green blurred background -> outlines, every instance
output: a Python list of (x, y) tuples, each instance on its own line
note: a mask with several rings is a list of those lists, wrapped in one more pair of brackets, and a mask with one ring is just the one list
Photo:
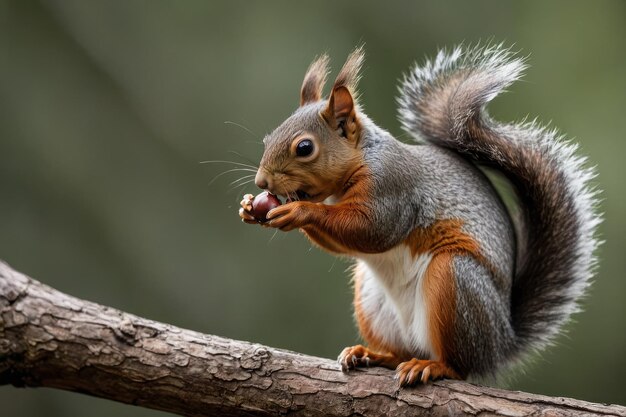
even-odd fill
[[(237, 217), (238, 200), (254, 186), (232, 189), (230, 182), (246, 173), (234, 172), (208, 182), (230, 166), (198, 163), (204, 160), (258, 161), (261, 153), (260, 139), (294, 110), (304, 70), (315, 55), (328, 51), (337, 70), (353, 46), (365, 41), (368, 56), (361, 85), (362, 101), (369, 115), (382, 126), (400, 135), (395, 109), (397, 79), (414, 61), (435, 53), (439, 46), (489, 39), (512, 44), (531, 60), (526, 77), (490, 107), (491, 114), (504, 121), (537, 116), (574, 138), (598, 168), (605, 217), (599, 274), (583, 309), (556, 346), (501, 384), (508, 388), (602, 402), (626, 403), (626, 279), (626, 237), (624, 116), (626, 109), (626, 1), (549, 1), (335, 2), (83, 1), (0, 1), (0, 257), (13, 267), (67, 293), (161, 321), (204, 332), (334, 358), (343, 347), (359, 341), (352, 319), (348, 264), (312, 248), (299, 233), (284, 234), (242, 224)], [(156, 415), (161, 413), (65, 392), (3, 386), (0, 391), (3, 416)]]

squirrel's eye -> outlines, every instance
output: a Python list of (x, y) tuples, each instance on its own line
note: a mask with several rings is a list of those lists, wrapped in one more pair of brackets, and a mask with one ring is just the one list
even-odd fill
[(296, 155), (300, 157), (303, 157), (308, 156), (312, 154), (314, 149), (314, 146), (313, 142), (309, 139), (303, 139), (297, 144), (296, 149)]

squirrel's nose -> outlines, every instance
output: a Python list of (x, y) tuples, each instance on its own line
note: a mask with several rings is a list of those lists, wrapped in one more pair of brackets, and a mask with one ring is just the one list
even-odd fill
[(270, 184), (269, 179), (266, 173), (259, 169), (256, 174), (255, 179), (255, 183), (259, 188), (264, 189), (268, 189), (270, 188)]

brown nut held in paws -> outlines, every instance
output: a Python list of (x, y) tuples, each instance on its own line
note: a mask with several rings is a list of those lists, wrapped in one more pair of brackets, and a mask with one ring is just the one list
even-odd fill
[[(248, 203), (245, 209), (255, 217), (258, 221), (263, 222), (267, 221), (266, 217), (268, 212), (282, 204), (279, 198), (275, 195), (267, 191), (264, 191), (256, 196), (248, 199)], [(244, 200), (245, 200), (247, 196), (244, 196)]]

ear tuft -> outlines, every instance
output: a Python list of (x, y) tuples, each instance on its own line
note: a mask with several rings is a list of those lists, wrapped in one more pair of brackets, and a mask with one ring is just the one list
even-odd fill
[(356, 143), (358, 142), (360, 127), (357, 114), (357, 93), (356, 89), (360, 76), (360, 72), (364, 59), (364, 49), (362, 44), (356, 48), (347, 58), (346, 62), (340, 71), (334, 83), (333, 88), (330, 94), (327, 105), (322, 115), (332, 129), (340, 129), (342, 136)]
[(334, 83), (333, 90), (337, 89), (339, 87), (345, 87), (349, 90), (353, 97), (357, 95), (357, 86), (360, 79), (360, 71), (363, 64), (365, 55), (364, 50), (364, 46), (360, 45), (353, 50), (348, 57), (344, 65), (340, 71)]
[(310, 103), (318, 101), (322, 98), (322, 92), (329, 70), (329, 59), (328, 55), (324, 54), (314, 60), (309, 67), (306, 73), (302, 84), (300, 98), (300, 106)]

